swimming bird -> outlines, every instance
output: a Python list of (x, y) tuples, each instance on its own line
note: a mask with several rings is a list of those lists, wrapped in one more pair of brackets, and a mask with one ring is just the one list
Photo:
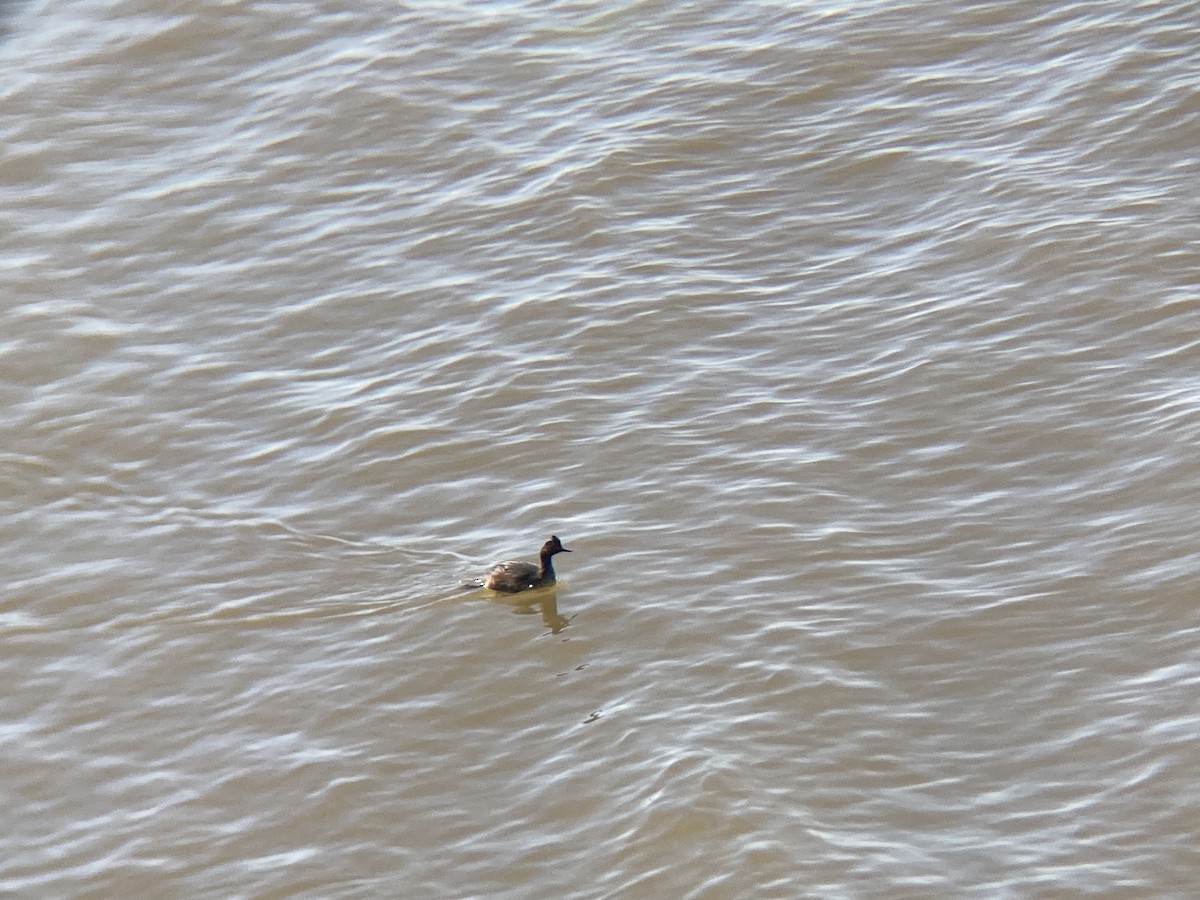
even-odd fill
[(553, 585), (556, 579), (551, 560), (552, 556), (560, 552), (572, 552), (567, 548), (563, 547), (558, 537), (553, 535), (542, 547), (540, 553), (540, 566), (530, 562), (518, 561), (507, 561), (497, 564), (488, 572), (483, 586), (492, 590), (508, 593), (516, 593), (527, 589)]

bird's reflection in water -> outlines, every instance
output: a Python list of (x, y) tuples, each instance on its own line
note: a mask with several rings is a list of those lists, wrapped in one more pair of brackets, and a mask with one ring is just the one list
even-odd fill
[(509, 606), (516, 615), (530, 615), (540, 612), (543, 624), (554, 634), (558, 634), (569, 624), (569, 619), (559, 613), (557, 603), (557, 590), (552, 587), (538, 589), (533, 589), (514, 594), (490, 594), (489, 601)]

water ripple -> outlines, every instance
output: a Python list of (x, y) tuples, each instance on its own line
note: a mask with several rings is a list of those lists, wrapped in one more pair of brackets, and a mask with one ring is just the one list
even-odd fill
[[(63, 10), (38, 2), (6, 12), (0, 104), (0, 249), (6, 554), (4, 749), (16, 802), (3, 830), (0, 885), (16, 893), (412, 895), (791, 896), (799, 883), (818, 893), (914, 897), (1126, 892), (1185, 897), (1193, 890), (1197, 619), (1194, 600), (1198, 416), (1193, 15), (1184, 3), (955, 8), (936, 4), (697, 6), (314, 7), (304, 18), (278, 6), (163, 11), (143, 3), (94, 0)], [(499, 599), (455, 587), (499, 558), (531, 555), (550, 532), (575, 548), (548, 595)]]

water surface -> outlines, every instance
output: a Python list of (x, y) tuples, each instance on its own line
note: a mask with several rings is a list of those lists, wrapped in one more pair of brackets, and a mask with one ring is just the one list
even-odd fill
[[(0, 31), (0, 226), (3, 536), (0, 888), (16, 896), (413, 897), (1190, 897), (1197, 881), (1200, 618), (1196, 608), (1200, 414), (1198, 17), (1189, 3), (1087, 4), (450, 4), (195, 5), (175, 14), (143, 1), (9, 4)], [(570, 546), (555, 591), (502, 599), (456, 589), (499, 558), (532, 557), (551, 532)]]

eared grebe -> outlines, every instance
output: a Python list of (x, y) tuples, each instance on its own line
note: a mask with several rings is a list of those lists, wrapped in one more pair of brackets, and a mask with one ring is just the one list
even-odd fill
[(495, 565), (489, 572), (484, 582), (484, 587), (492, 590), (509, 593), (519, 592), (531, 588), (553, 585), (556, 579), (551, 559), (554, 554), (561, 552), (572, 552), (563, 546), (557, 536), (552, 536), (542, 547), (540, 553), (540, 566), (529, 562), (517, 561), (508, 561)]

